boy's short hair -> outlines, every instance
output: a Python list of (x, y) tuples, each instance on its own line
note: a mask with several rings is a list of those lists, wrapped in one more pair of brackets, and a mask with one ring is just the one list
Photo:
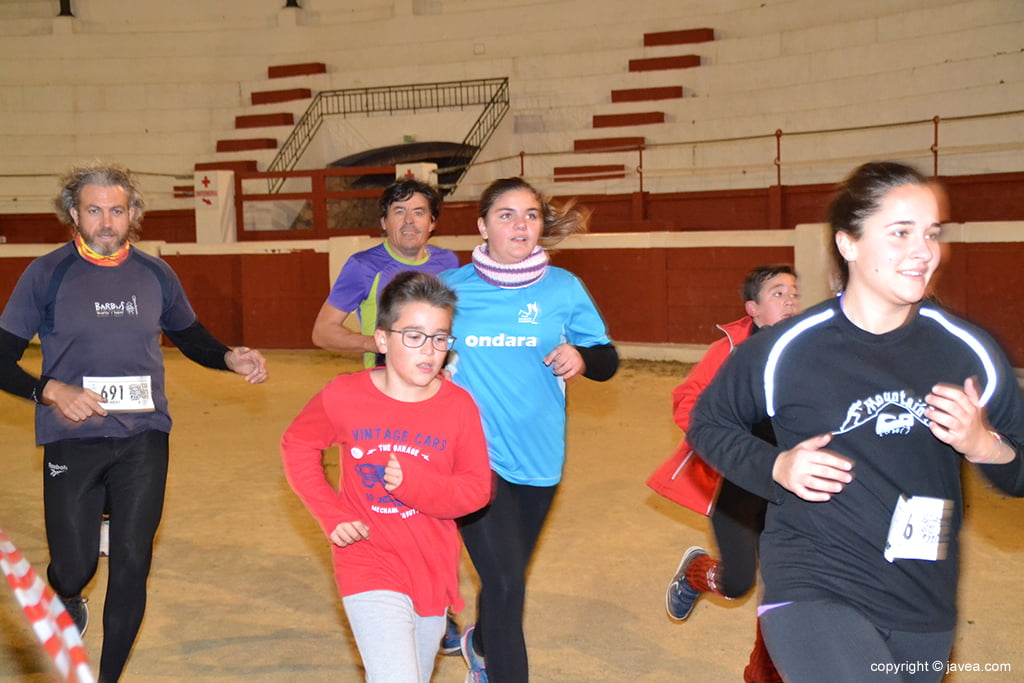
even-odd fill
[(390, 330), (400, 316), (402, 307), (408, 303), (422, 302), (438, 308), (446, 309), (454, 315), (457, 298), (455, 293), (431, 274), (413, 271), (405, 271), (400, 273), (384, 288), (379, 299), (376, 329)]
[(749, 301), (758, 301), (763, 285), (769, 280), (781, 274), (788, 274), (796, 278), (797, 276), (793, 267), (787, 264), (770, 264), (758, 266), (749, 271), (744, 281), (742, 288), (742, 294), (744, 302)]

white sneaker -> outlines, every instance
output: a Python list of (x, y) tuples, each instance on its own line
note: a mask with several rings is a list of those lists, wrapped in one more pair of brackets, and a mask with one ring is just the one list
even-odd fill
[(99, 554), (101, 557), (105, 556), (109, 556), (109, 530), (110, 522), (109, 518), (104, 518), (101, 523), (100, 531)]

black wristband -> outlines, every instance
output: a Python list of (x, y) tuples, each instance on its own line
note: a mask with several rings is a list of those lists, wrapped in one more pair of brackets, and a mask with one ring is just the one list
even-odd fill
[(618, 353), (614, 345), (610, 343), (587, 347), (575, 346), (583, 359), (585, 366), (583, 376), (594, 381), (605, 381), (609, 379), (616, 373), (619, 363)]
[(52, 378), (47, 376), (41, 376), (39, 380), (33, 387), (30, 398), (36, 403), (42, 405), (42, 396), (43, 390), (46, 385)]

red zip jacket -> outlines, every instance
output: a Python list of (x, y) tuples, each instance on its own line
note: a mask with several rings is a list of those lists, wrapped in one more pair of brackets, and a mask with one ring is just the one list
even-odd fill
[[(647, 485), (660, 494), (681, 505), (705, 515), (710, 515), (722, 477), (695, 452), (684, 438), (670, 457), (661, 464), (647, 480)], [(711, 344), (703, 357), (691, 370), (685, 379), (673, 392), (673, 418), (684, 432), (688, 431), (691, 412), (700, 394), (713, 378), (735, 347), (747, 339), (753, 331), (754, 325), (752, 318), (745, 316), (740, 320), (717, 326), (726, 336)]]

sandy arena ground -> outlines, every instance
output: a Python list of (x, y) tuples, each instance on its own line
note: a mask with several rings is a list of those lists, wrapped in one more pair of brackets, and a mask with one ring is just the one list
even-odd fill
[[(204, 369), (167, 350), (168, 388), (174, 419), (168, 492), (150, 583), (148, 612), (123, 681), (277, 682), (360, 682), (363, 673), (332, 580), (327, 542), (283, 479), (277, 447), (280, 434), (305, 401), (333, 375), (358, 368), (350, 359), (315, 351), (269, 351), (271, 381), (253, 388), (234, 376)], [(642, 482), (681, 437), (670, 416), (670, 392), (685, 373), (686, 365), (629, 361), (610, 383), (574, 382), (569, 389), (569, 456), (564, 481), (533, 564), (527, 603), (527, 631), (533, 679), (539, 683), (740, 682), (752, 640), (757, 595), (733, 602), (704, 597), (686, 624), (673, 623), (663, 612), (664, 589), (684, 548), (711, 542), (705, 519), (655, 496)], [(1024, 656), (1018, 640), (1024, 618), (1024, 502), (1001, 498), (969, 475), (960, 621), (952, 658), (956, 667), (1010, 666), (1011, 671), (958, 673), (946, 677), (956, 683), (1024, 681)], [(41, 574), (47, 562), (41, 507), (41, 450), (33, 447), (30, 402), (0, 395), (0, 441), (3, 445), (0, 481), (0, 526)], [(0, 681), (50, 681), (56, 679), (8, 589), (0, 589)], [(98, 665), (107, 562), (101, 559), (98, 575), (88, 591), (93, 620), (84, 642)], [(461, 683), (466, 669), (460, 657), (441, 657), (433, 680), (437, 683)], [(475, 577), (467, 560), (463, 564), (463, 592), (470, 607), (458, 617), (463, 625), (471, 621)], [(38, 350), (30, 350), (25, 366), (38, 368)]]

